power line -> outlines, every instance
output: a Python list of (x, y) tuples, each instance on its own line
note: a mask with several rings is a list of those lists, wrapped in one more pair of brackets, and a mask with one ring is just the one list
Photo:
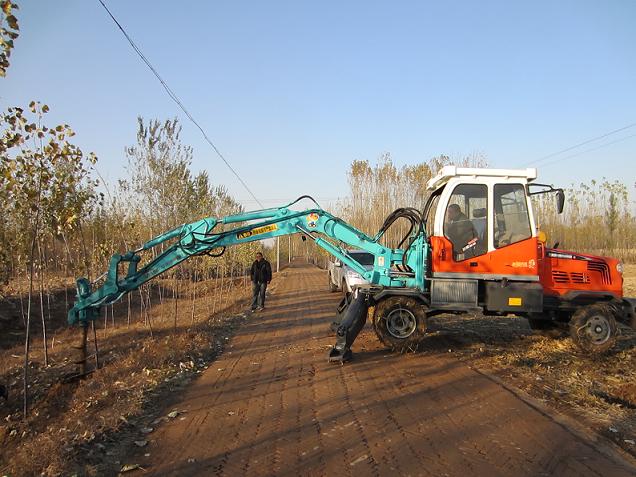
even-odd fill
[(134, 42), (122, 26), (107, 7), (103, 0), (98, 0), (107, 13), (125, 37), (134, 50), (159, 81), (169, 96), (178, 106), (192, 123), (197, 127), (207, 142), (235, 176), (251, 196), (259, 205), (262, 209), (264, 207), (247, 185), (226, 159), (204, 130), (185, 107), (181, 101), (168, 85)]
[(623, 141), (627, 140), (631, 138), (636, 137), (636, 134), (631, 134), (633, 135), (626, 136), (616, 140), (601, 145), (590, 149), (572, 154), (562, 158), (560, 158), (554, 161), (550, 161), (542, 165), (542, 167), (546, 167), (555, 164), (564, 160), (579, 156), (587, 153), (592, 152)]
[[(558, 151), (547, 155), (524, 164), (526, 166), (540, 162), (547, 159), (551, 158), (579, 147), (596, 141), (625, 130), (636, 126), (636, 122), (593, 138), (584, 141), (577, 144)], [(567, 156), (570, 157), (575, 157), (573, 156)]]

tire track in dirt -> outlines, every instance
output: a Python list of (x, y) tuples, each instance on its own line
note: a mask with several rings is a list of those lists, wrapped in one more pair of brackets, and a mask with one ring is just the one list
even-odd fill
[(145, 475), (343, 475), (502, 475), (591, 475), (620, 476), (635, 475), (636, 467), (617, 453), (597, 452), (593, 443), (577, 435), (486, 376), (475, 371), (446, 353), (431, 352), (403, 355), (387, 353), (367, 326), (354, 345), (354, 361), (343, 366), (328, 364), (326, 355), (335, 338), (327, 333), (339, 296), (324, 290), (325, 272), (306, 264), (296, 263), (275, 277), (275, 287), (265, 312), (252, 315), (213, 365), (185, 391), (178, 409), (186, 412), (181, 417), (163, 423), (149, 437), (149, 446), (132, 453), (125, 461), (139, 463), (146, 471)]

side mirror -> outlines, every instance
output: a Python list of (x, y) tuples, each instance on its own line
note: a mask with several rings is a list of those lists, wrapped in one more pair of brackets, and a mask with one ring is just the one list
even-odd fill
[(557, 211), (560, 215), (563, 211), (565, 202), (565, 194), (563, 190), (558, 188), (557, 193)]

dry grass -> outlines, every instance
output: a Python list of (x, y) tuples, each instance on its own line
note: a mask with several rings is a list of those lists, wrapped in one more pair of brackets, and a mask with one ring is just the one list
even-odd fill
[[(119, 326), (103, 329), (103, 322), (98, 322), (98, 339), (101, 368), (91, 374), (89, 378), (70, 384), (60, 383), (63, 376), (74, 369), (70, 347), (79, 337), (79, 330), (64, 327), (55, 331), (55, 345), (50, 353), (50, 367), (44, 367), (41, 337), (33, 340), (30, 367), (30, 386), (31, 406), (28, 418), (23, 421), (21, 410), (22, 348), (17, 344), (0, 349), (0, 382), (9, 385), (11, 395), (8, 403), (0, 405), (0, 474), (17, 475), (64, 475), (75, 472), (81, 475), (98, 475), (97, 464), (107, 458), (105, 443), (115, 434), (124, 435), (127, 429), (137, 429), (151, 409), (160, 411), (178, 394), (174, 391), (204, 369), (222, 349), (234, 329), (242, 319), (241, 309), (248, 295), (240, 279), (231, 291), (226, 291), (213, 317), (209, 311), (219, 284), (211, 283), (199, 284), (197, 306), (193, 323), (191, 319), (191, 300), (181, 299), (178, 326), (174, 329), (172, 299), (154, 306), (149, 314), (152, 330), (136, 315), (130, 327), (125, 326), (126, 303), (115, 306), (115, 322)], [(139, 311), (139, 303), (135, 300), (133, 309)], [(63, 322), (64, 316), (56, 318), (55, 322)], [(92, 340), (88, 349), (94, 349)]]
[(636, 264), (624, 264), (624, 280), (623, 287), (625, 296), (628, 297), (636, 298)]

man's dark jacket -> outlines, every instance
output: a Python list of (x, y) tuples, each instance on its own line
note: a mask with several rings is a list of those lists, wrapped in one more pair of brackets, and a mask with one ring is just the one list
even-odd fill
[(462, 253), (462, 248), (467, 245), (470, 240), (477, 236), (473, 225), (466, 215), (460, 212), (454, 221), (447, 224), (446, 229), (446, 234), (451, 241), (452, 242), (455, 253)]
[(264, 257), (261, 261), (255, 260), (252, 265), (250, 273), (251, 281), (255, 283), (266, 283), (272, 280), (272, 273), (270, 264)]

